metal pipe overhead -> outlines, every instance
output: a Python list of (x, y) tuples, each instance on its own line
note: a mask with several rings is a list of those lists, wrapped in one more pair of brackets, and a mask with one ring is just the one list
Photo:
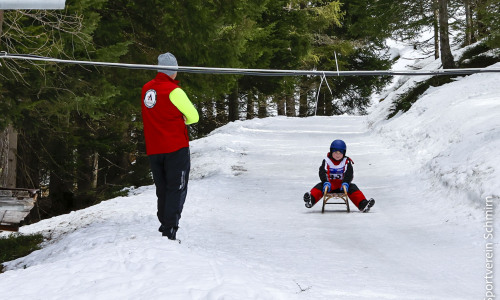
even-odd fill
[(348, 71), (331, 71), (309, 70), (286, 70), (264, 69), (249, 69), (227, 68), (199, 67), (150, 65), (88, 61), (72, 60), (68, 60), (25, 54), (10, 54), (4, 51), (0, 51), (0, 60), (11, 59), (38, 61), (42, 61), (56, 63), (61, 63), (107, 67), (111, 67), (148, 70), (167, 70), (190, 73), (215, 74), (251, 75), (254, 76), (317, 76), (328, 77), (351, 76), (381, 76), (404, 75), (411, 76), (434, 75), (469, 75), (477, 73), (500, 73), (500, 68), (493, 67), (485, 68), (446, 69), (428, 70), (388, 70)]
[(0, 10), (26, 9), (39, 9), (44, 10), (61, 9), (65, 9), (65, 0), (0, 0)]

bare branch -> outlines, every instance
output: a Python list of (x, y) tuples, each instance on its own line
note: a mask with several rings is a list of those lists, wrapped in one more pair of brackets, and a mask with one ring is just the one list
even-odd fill
[[(91, 47), (91, 38), (88, 34), (84, 32), (83, 24), (83, 16), (78, 14), (72, 15), (65, 15), (57, 11), (45, 10), (18, 10), (14, 11), (6, 11), (3, 16), (3, 30), (0, 34), (2, 50), (14, 54), (30, 54), (44, 56), (56, 56), (68, 58), (74, 58), (75, 45), (77, 44), (84, 49), (89, 57), (89, 47)], [(24, 74), (30, 69), (34, 68), (45, 78), (47, 66), (52, 66), (52, 64), (28, 62), (16, 63), (16, 62), (4, 64), (11, 76), (4, 74), (0, 77), (12, 76), (17, 80), (27, 82), (22, 79)], [(64, 46), (69, 39), (71, 41), (72, 51), (68, 52)], [(26, 67), (27, 63), (31, 67)]]

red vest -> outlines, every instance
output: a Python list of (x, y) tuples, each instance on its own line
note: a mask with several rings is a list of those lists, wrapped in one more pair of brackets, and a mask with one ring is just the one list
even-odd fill
[(177, 81), (172, 79), (164, 73), (158, 72), (156, 78), (145, 84), (142, 89), (142, 114), (147, 155), (149, 155), (174, 152), (182, 148), (189, 147), (189, 141), (187, 127), (184, 122), (183, 115), (169, 99), (170, 92), (179, 87)]

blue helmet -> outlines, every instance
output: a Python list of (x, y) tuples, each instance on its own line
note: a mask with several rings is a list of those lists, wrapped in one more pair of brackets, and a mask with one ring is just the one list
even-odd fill
[(332, 152), (339, 151), (345, 155), (346, 153), (346, 143), (342, 140), (334, 140), (331, 144), (330, 148), (330, 152)]

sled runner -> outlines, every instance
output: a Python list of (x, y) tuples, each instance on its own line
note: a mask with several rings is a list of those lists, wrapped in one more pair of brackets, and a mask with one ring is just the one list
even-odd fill
[[(342, 188), (344, 192), (342, 193), (329, 193), (327, 192), (327, 188), (325, 188), (324, 192), (322, 210), (323, 214), (325, 210), (325, 206), (328, 204), (346, 205), (348, 214), (350, 212), (349, 199), (345, 187), (342, 187)], [(335, 202), (327, 202), (330, 200), (337, 201)]]
[(37, 199), (37, 195), (38, 190), (34, 189), (5, 188), (4, 188), (0, 187), (0, 230), (9, 231), (18, 231), (20, 224), (23, 220), (30, 212), (34, 205)]

